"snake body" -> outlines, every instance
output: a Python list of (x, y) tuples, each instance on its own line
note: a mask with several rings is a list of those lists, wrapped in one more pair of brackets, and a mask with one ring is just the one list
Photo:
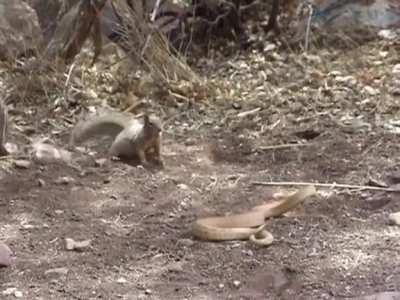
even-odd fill
[(282, 200), (267, 204), (254, 207), (249, 212), (221, 217), (210, 217), (197, 219), (192, 226), (192, 232), (194, 236), (202, 240), (215, 241), (240, 240), (249, 240), (255, 243), (263, 245), (268, 245), (272, 243), (273, 239), (272, 234), (264, 229), (266, 219), (272, 217), (278, 216), (294, 208), (302, 202), (308, 197), (316, 193), (315, 186), (308, 186), (298, 191), (288, 194)]

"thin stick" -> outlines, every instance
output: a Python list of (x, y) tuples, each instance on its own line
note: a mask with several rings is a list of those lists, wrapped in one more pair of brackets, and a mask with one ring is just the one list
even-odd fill
[[(155, 18), (156, 17), (161, 1), (161, 0), (157, 0), (155, 4), (152, 12), (150, 20), (152, 24), (153, 22), (154, 24)], [(151, 28), (151, 30), (146, 39), (145, 43), (141, 52), (141, 57), (145, 56), (144, 55), (144, 53), (147, 48), (150, 41), (151, 36), (152, 34), (153, 28)]]
[(131, 113), (135, 110), (141, 105), (145, 103), (143, 101), (139, 101), (137, 102), (136, 102), (132, 104), (122, 112), (131, 112)]
[(64, 88), (64, 97), (65, 101), (68, 101), (68, 89), (69, 85), (72, 72), (75, 66), (75, 60), (72, 65), (70, 67), (68, 72), (67, 77)]
[(280, 149), (296, 147), (309, 146), (313, 145), (311, 144), (307, 144), (305, 143), (301, 144), (297, 144), (291, 143), (293, 144), (283, 144), (279, 145), (263, 146), (258, 147), (259, 150), (269, 150)]
[(255, 108), (255, 109), (243, 112), (237, 114), (237, 117), (243, 117), (254, 114), (260, 111), (261, 109), (261, 107), (257, 107), (259, 108)]
[(344, 189), (348, 188), (349, 189), (372, 190), (380, 191), (393, 192), (400, 192), (400, 190), (396, 189), (380, 187), (371, 186), (353, 185), (347, 184), (325, 183), (302, 182), (259, 182), (255, 181), (250, 184), (254, 185), (273, 186), (304, 186), (313, 185), (316, 187), (340, 188)]
[(308, 5), (309, 11), (309, 17), (307, 21), (306, 33), (305, 40), (305, 52), (307, 52), (309, 47), (309, 38), (311, 23), (312, 16), (313, 14), (313, 10), (312, 5)]

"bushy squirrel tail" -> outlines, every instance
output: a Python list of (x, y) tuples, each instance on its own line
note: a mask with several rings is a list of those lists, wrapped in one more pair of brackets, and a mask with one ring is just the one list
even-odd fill
[(74, 128), (71, 135), (70, 140), (70, 145), (74, 145), (85, 141), (98, 135), (107, 135), (114, 138), (123, 130), (127, 127), (133, 118), (121, 113), (111, 113), (106, 115), (100, 116), (95, 116), (83, 121), (79, 122)]

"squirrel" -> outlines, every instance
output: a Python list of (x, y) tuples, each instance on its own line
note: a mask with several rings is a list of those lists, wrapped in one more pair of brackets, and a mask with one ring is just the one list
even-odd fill
[(5, 156), (9, 154), (9, 153), (5, 146), (8, 130), (8, 112), (7, 107), (4, 103), (4, 102), (0, 100), (0, 156)]
[(98, 135), (106, 135), (111, 136), (114, 140), (109, 150), (109, 154), (114, 157), (118, 157), (122, 159), (126, 159), (139, 158), (141, 164), (144, 165), (148, 163), (146, 155), (148, 150), (153, 149), (158, 163), (162, 163), (160, 156), (161, 131), (162, 131), (160, 119), (154, 115), (150, 116), (145, 114), (133, 118), (125, 114), (113, 112), (105, 115), (95, 116), (84, 121), (79, 122), (73, 129), (70, 140), (70, 145), (83, 142)]

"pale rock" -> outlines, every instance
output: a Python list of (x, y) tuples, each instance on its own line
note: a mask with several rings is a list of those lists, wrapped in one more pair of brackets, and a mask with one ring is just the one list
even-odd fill
[(400, 64), (397, 64), (393, 66), (392, 71), (392, 72), (395, 76), (400, 77)]
[(397, 212), (389, 214), (389, 220), (391, 224), (400, 226), (400, 212)]
[(65, 238), (66, 248), (68, 250), (82, 251), (89, 247), (91, 243), (91, 240), (77, 241), (76, 241), (71, 238)]
[(14, 163), (15, 167), (22, 169), (27, 169), (31, 166), (31, 162), (27, 160), (16, 160)]
[(61, 268), (56, 268), (47, 270), (45, 271), (45, 275), (53, 274), (64, 275), (68, 275), (66, 274), (70, 271), (68, 269), (64, 267), (59, 267)]
[(378, 32), (378, 36), (386, 40), (392, 40), (396, 38), (397, 36), (396, 32), (392, 30), (388, 29), (383, 29)]
[(117, 283), (124, 284), (128, 281), (125, 279), (126, 278), (121, 277), (117, 279)]
[(357, 81), (354, 77), (349, 75), (350, 76), (336, 76), (335, 79), (337, 83), (341, 83), (346, 84), (352, 86), (356, 84), (357, 82)]
[(58, 184), (62, 184), (66, 185), (75, 181), (74, 178), (67, 176), (62, 177), (58, 178), (55, 182)]
[(7, 267), (13, 264), (15, 257), (13, 254), (13, 253), (9, 247), (5, 244), (1, 242), (0, 243), (0, 267)]
[(374, 88), (370, 86), (365, 86), (363, 89), (365, 92), (371, 96), (375, 96), (381, 93), (380, 92), (379, 90)]

